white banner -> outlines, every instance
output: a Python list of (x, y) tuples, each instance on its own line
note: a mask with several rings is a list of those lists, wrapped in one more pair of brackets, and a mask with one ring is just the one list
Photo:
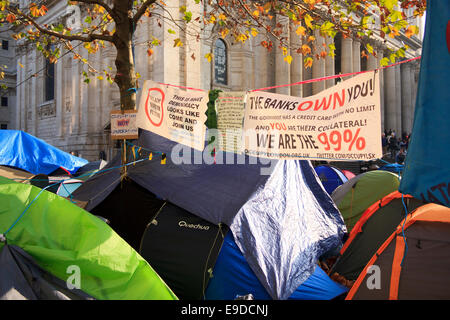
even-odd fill
[(245, 102), (246, 92), (220, 92), (215, 102), (216, 111), (217, 113), (217, 128), (220, 133), (219, 142), (219, 148), (224, 151), (229, 152), (239, 153), (241, 149), (243, 123), (245, 108)]
[(145, 81), (137, 115), (137, 126), (141, 128), (155, 133), (173, 141), (177, 142), (198, 150), (203, 151), (205, 142), (206, 125), (205, 127), (207, 104), (209, 99), (207, 92), (199, 91), (185, 91), (159, 84), (153, 81)]
[(372, 160), (382, 157), (381, 136), (381, 120), (379, 72), (375, 71), (358, 75), (318, 94), (310, 97), (303, 98), (257, 91), (249, 93), (247, 97), (244, 120), (244, 131), (242, 143), (244, 147), (243, 153), (252, 156), (280, 159), (325, 159), (334, 161), (345, 160)]

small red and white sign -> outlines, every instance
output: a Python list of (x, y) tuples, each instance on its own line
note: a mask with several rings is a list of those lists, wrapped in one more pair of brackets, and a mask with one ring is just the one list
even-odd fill
[(115, 140), (130, 139), (138, 139), (138, 128), (136, 123), (137, 111), (135, 110), (115, 110), (111, 112), (111, 139)]

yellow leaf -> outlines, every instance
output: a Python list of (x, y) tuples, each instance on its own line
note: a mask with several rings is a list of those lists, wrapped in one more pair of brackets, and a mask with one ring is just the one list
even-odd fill
[(287, 49), (288, 48), (282, 47), (283, 56), (286, 56), (288, 52)]
[(313, 61), (314, 60), (310, 57), (304, 59), (304, 64), (305, 68), (308, 68), (312, 67)]
[(25, 68), (24, 67), (20, 62), (18, 63), (21, 68)]
[(306, 27), (305, 29), (303, 26), (299, 26), (296, 31), (296, 34), (300, 36), (305, 36)]
[(391, 31), (389, 34), (389, 35), (391, 38), (395, 38), (395, 37), (400, 35), (398, 29), (394, 27), (390, 27)]
[(409, 38), (414, 35), (419, 33), (418, 32), (419, 30), (417, 26), (412, 25), (410, 26), (409, 26), (405, 32), (405, 36), (407, 36)]
[(317, 39), (313, 36), (309, 36), (307, 41), (310, 42), (316, 41), (314, 40)]
[(285, 61), (289, 63), (290, 65), (293, 59), (291, 55), (289, 55), (285, 57), (284, 60)]
[(103, 14), (105, 11), (104, 7), (103, 7), (99, 5), (95, 5), (94, 9), (100, 14)]
[(183, 46), (183, 44), (181, 40), (179, 39), (181, 38), (178, 38), (174, 40), (174, 47), (179, 47)]
[(306, 14), (304, 18), (305, 24), (311, 29), (313, 29), (313, 26), (311, 22), (313, 21), (313, 18), (308, 14)]
[(302, 54), (306, 55), (310, 53), (311, 53), (311, 49), (308, 45), (304, 44), (303, 46), (302, 44), (301, 51), (302, 49)]
[(206, 53), (208, 54), (205, 54), (205, 58), (209, 61), (207, 62), (211, 62), (213, 57), (214, 56), (210, 53)]
[(254, 28), (252, 28), (251, 31), (252, 36), (255, 37), (258, 35), (258, 31)]
[(39, 10), (36, 4), (34, 3), (33, 2), (30, 6), (30, 12), (33, 17), (37, 17), (39, 14)]
[(218, 18), (220, 18), (218, 19), (223, 21), (226, 20), (227, 17), (222, 13), (221, 13)]
[(222, 38), (224, 38), (228, 35), (229, 31), (230, 30), (226, 28), (220, 31), (220, 33)]
[(253, 13), (253, 16), (258, 17), (259, 17), (259, 10), (255, 10)]
[(236, 41), (240, 42), (245, 43), (245, 42), (249, 37), (245, 34), (240, 34), (236, 36), (235, 37)]
[(104, 79), (103, 76), (97, 76), (98, 81), (99, 80), (103, 80)]

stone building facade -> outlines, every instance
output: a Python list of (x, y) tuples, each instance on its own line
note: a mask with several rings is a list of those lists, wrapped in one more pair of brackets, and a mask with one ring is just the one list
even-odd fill
[(15, 129), (16, 121), (15, 117), (16, 97), (16, 71), (15, 48), (16, 45), (11, 36), (12, 32), (8, 31), (5, 27), (0, 27), (0, 68), (4, 75), (3, 79), (1, 81), (2, 86), (0, 88), (0, 129)]
[[(336, 56), (314, 61), (312, 68), (304, 68), (302, 55), (292, 53), (293, 60), (291, 64), (286, 63), (280, 50), (276, 47), (270, 52), (260, 46), (262, 38), (258, 36), (242, 44), (233, 44), (227, 39), (213, 37), (200, 41), (186, 34), (180, 36), (184, 46), (174, 47), (173, 40), (179, 36), (167, 32), (175, 27), (166, 22), (160, 26), (158, 21), (144, 17), (137, 27), (134, 39), (134, 51), (136, 70), (140, 74), (139, 87), (148, 79), (164, 83), (208, 90), (217, 88), (227, 91), (249, 90), (281, 84), (287, 84), (339, 73), (343, 74), (378, 68), (383, 55), (389, 53), (382, 39), (371, 40), (371, 44), (378, 52), (378, 57), (361, 58), (361, 43), (350, 38), (322, 40), (318, 35), (317, 40), (336, 44)], [(17, 105), (14, 116), (16, 128), (26, 131), (68, 152), (72, 151), (89, 160), (97, 160), (103, 150), (108, 161), (117, 150), (109, 135), (109, 111), (119, 109), (119, 92), (117, 86), (93, 76), (90, 84), (84, 83), (82, 73), (87, 67), (63, 50), (61, 57), (53, 67), (49, 66), (44, 57), (29, 44), (17, 43), (17, 64), (25, 67), (17, 69)], [(381, 70), (382, 102), (382, 128), (411, 133), (419, 68), (419, 62), (411, 62)], [(88, 56), (81, 44), (73, 43), (77, 51), (87, 57), (94, 68), (100, 71), (109, 67), (114, 69), (115, 49), (110, 47), (100, 49), (96, 54)], [(280, 88), (273, 92), (302, 97), (309, 96), (334, 85), (336, 79)], [(49, 12), (41, 22), (65, 21), (67, 7), (65, 1), (48, 1)], [(181, 18), (178, 7), (185, 4), (195, 17), (201, 14), (202, 7), (183, 0), (170, 0), (170, 9), (160, 14)], [(392, 44), (401, 47), (401, 40), (411, 48), (406, 53), (405, 59), (421, 55), (421, 35), (409, 38), (403, 37)], [(154, 53), (149, 57), (147, 44), (154, 37), (164, 40), (161, 45), (153, 48)], [(293, 32), (286, 31), (293, 45), (298, 45), (298, 36)], [(209, 62), (203, 57), (208, 53), (213, 53), (215, 61)]]

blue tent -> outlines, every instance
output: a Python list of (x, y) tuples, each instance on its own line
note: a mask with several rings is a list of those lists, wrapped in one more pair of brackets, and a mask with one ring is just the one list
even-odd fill
[(339, 186), (343, 184), (348, 181), (348, 178), (337, 168), (327, 165), (322, 165), (315, 167), (315, 172), (316, 172), (326, 191), (331, 195), (334, 190)]
[[(213, 270), (213, 276), (209, 282), (205, 297), (206, 300), (232, 300), (239, 296), (250, 294), (257, 300), (269, 300), (271, 297), (260, 283), (236, 244), (230, 231), (225, 237), (221, 250)], [(293, 294), (287, 299), (294, 300), (331, 300), (347, 292), (347, 288), (331, 280), (327, 274), (317, 265), (313, 274), (295, 290)]]
[(82, 180), (74, 179), (67, 179), (63, 181), (60, 184), (56, 193), (61, 196), (64, 197), (71, 197), (71, 195), (75, 190), (81, 186), (83, 182)]
[(25, 170), (33, 174), (49, 174), (61, 167), (71, 173), (73, 173), (88, 162), (87, 160), (74, 156), (59, 149), (25, 132), (16, 130), (0, 130), (0, 165), (5, 165)]

